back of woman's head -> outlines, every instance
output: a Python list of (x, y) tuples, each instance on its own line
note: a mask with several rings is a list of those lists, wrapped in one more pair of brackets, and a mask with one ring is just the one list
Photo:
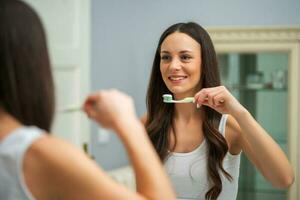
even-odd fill
[(50, 129), (54, 111), (54, 90), (49, 58), (44, 30), (41, 22), (35, 11), (22, 1), (14, 0), (1, 0), (0, 3), (0, 106), (3, 110), (11, 115), (25, 125), (34, 125), (49, 131)]

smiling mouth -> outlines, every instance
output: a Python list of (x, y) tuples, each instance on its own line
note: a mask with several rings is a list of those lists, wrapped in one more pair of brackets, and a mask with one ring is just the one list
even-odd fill
[(175, 82), (183, 80), (187, 78), (187, 76), (169, 76), (168, 79), (174, 82), (175, 80)]

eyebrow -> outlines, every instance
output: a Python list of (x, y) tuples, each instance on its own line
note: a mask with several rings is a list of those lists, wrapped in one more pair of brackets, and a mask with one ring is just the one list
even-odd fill
[[(178, 53), (192, 53), (192, 51), (190, 50), (183, 50)], [(168, 51), (164, 51), (166, 50), (159, 52), (161, 53), (171, 53)]]

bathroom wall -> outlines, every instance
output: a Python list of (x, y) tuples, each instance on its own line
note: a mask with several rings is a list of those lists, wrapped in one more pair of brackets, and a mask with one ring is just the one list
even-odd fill
[[(91, 74), (91, 82), (92, 90), (111, 88), (112, 87), (120, 89), (132, 95), (135, 101), (137, 109), (137, 114), (142, 115), (145, 111), (145, 95), (154, 53), (159, 37), (163, 30), (173, 23), (191, 21), (197, 22), (205, 27), (252, 26), (300, 26), (300, 0), (254, 0), (250, 1), (242, 0), (221, 1), (217, 0), (191, 0), (187, 1), (177, 0), (156, 0), (152, 1), (140, 0), (92, 0), (91, 23), (91, 53), (92, 57)], [(96, 160), (104, 169), (108, 170), (122, 166), (128, 163), (124, 149), (117, 137), (109, 132), (97, 128), (94, 123), (92, 126), (91, 145), (91, 151)]]

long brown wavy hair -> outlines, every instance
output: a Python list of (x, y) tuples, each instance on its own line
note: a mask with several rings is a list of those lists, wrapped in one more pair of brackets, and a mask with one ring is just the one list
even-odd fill
[[(186, 23), (178, 23), (171, 26), (161, 35), (156, 51), (153, 64), (148, 88), (146, 101), (147, 107), (147, 114), (146, 129), (154, 146), (162, 161), (168, 156), (168, 150), (170, 139), (170, 132), (173, 126), (174, 108), (174, 104), (166, 104), (162, 102), (162, 94), (173, 94), (168, 89), (162, 78), (160, 70), (160, 50), (162, 42), (164, 41), (166, 37), (175, 32), (185, 33), (191, 37), (199, 43), (201, 48), (202, 62), (202, 71), (198, 87), (208, 88), (218, 86), (220, 85), (220, 78), (215, 50), (209, 35), (201, 26), (193, 22)], [(222, 183), (219, 171), (223, 173), (228, 180), (232, 180), (230, 174), (225, 171), (222, 165), (224, 157), (228, 151), (228, 146), (226, 140), (218, 130), (218, 126), (222, 115), (209, 107), (204, 106), (203, 133), (208, 145), (208, 162), (207, 166), (208, 172), (208, 177), (211, 183), (211, 187), (205, 195), (206, 199), (217, 199), (222, 190)], [(175, 137), (175, 145), (176, 143), (176, 135)]]

